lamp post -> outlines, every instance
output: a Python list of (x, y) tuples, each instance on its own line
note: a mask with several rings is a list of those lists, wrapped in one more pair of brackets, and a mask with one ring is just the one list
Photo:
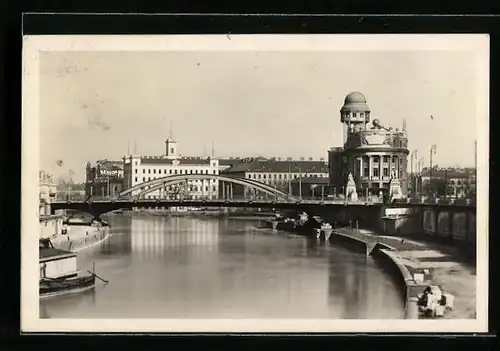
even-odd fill
[(432, 196), (434, 193), (434, 187), (432, 181), (432, 169), (433, 165), (432, 160), (432, 156), (436, 154), (437, 145), (435, 144), (433, 144), (430, 149), (430, 161), (429, 178), (429, 182), (430, 188), (432, 192)]
[(300, 166), (298, 167), (299, 173), (299, 199), (303, 200), (302, 199), (302, 175)]
[(416, 192), (415, 189), (415, 178), (413, 170), (413, 161), (414, 159), (418, 162), (417, 156), (418, 158), (417, 150), (413, 150), (415, 151), (412, 151), (410, 159), (410, 175), (411, 191), (410, 198), (414, 196)]

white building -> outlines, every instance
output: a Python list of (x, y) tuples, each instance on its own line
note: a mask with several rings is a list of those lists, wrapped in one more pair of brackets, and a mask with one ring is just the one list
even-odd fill
[[(124, 163), (123, 167), (124, 175), (124, 190), (128, 189), (142, 183), (152, 180), (168, 176), (177, 175), (196, 175), (194, 174), (218, 175), (220, 170), (219, 160), (214, 157), (183, 157), (178, 154), (177, 149), (177, 142), (172, 138), (167, 138), (166, 143), (165, 154), (161, 156), (148, 156), (130, 155), (123, 158)], [(166, 185), (160, 189), (145, 195), (145, 199), (170, 198), (182, 198), (195, 199), (206, 198), (208, 199), (217, 198), (219, 189), (219, 183), (216, 179), (196, 180), (188, 180), (180, 183), (171, 185)], [(142, 190), (132, 192), (132, 196), (138, 195)]]

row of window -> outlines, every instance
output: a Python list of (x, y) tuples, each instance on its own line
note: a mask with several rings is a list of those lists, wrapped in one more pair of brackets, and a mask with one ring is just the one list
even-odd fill
[[(389, 163), (391, 156), (382, 156), (382, 159), (383, 163)], [(372, 162), (375, 163), (379, 163), (380, 161), (380, 156), (372, 156)], [(392, 163), (396, 163), (398, 159), (398, 156), (392, 156)], [(363, 163), (368, 163), (368, 157), (366, 156), (362, 157)]]
[[(209, 174), (209, 170), (201, 170), (195, 169), (193, 172), (193, 169), (181, 169), (180, 168), (179, 173), (177, 169), (171, 170), (173, 169), (168, 169), (168, 174)], [(155, 169), (148, 169), (148, 174), (154, 173), (152, 174), (157, 174), (157, 170)], [(167, 174), (167, 169), (163, 169), (163, 174)], [(144, 174), (146, 173), (146, 169), (142, 169), (142, 173)], [(161, 169), (158, 169), (158, 174), (162, 174)], [(213, 170), (213, 174), (217, 174), (217, 170)], [(135, 169), (135, 174), (138, 174), (138, 169)]]
[[(372, 176), (377, 177), (381, 176), (380, 175), (378, 166), (376, 169), (375, 166), (372, 170)], [(389, 169), (390, 168), (384, 167), (383, 169), (382, 176), (386, 177), (390, 176)], [(367, 167), (365, 167), (363, 171), (363, 176), (369, 176), (369, 168)], [(395, 168), (393, 168), (392, 170), (393, 174), (395, 172)]]
[[(274, 173), (270, 174), (262, 174), (259, 173), (255, 174), (246, 174), (246, 178), (251, 179), (275, 179), (282, 180), (291, 179), (295, 179), (299, 177), (299, 174), (278, 174)], [(326, 174), (305, 174), (301, 176), (307, 178), (324, 178), (329, 176)]]
[[(190, 185), (186, 187), (182, 186), (178, 186), (173, 185), (169, 186), (167, 186), (161, 190), (164, 191), (168, 191), (170, 192), (178, 190), (187, 190), (191, 192), (201, 192), (203, 191), (208, 192), (210, 188), (209, 186), (204, 186)], [(213, 192), (217, 192), (217, 187), (212, 185), (211, 190)], [(149, 189), (145, 186), (145, 190)]]
[[(352, 116), (356, 118), (357, 116), (358, 118), (358, 113), (356, 112), (352, 112)], [(365, 113), (364, 112), (360, 112), (359, 115), (359, 117), (365, 117)], [(343, 116), (346, 118), (349, 118), (349, 113), (347, 113)], [(370, 113), (366, 113), (367, 117), (369, 114)]]
[[(142, 182), (144, 182), (152, 180), (158, 179), (158, 177), (154, 177), (155, 176), (151, 177), (142, 177)], [(137, 183), (139, 178), (137, 177), (135, 177), (135, 183)], [(217, 180), (213, 179), (212, 178), (212, 182), (214, 182)], [(202, 182), (202, 180), (197, 180), (198, 182)], [(192, 179), (191, 181), (193, 181)]]

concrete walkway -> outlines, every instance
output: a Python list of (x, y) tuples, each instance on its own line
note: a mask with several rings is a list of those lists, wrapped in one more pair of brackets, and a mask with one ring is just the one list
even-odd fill
[(355, 230), (347, 228), (335, 229), (341, 233), (355, 237), (372, 243), (379, 242), (391, 246), (396, 250), (393, 253), (409, 270), (413, 274), (423, 274), (425, 284), (438, 285), (443, 291), (448, 292), (455, 296), (454, 309), (446, 313), (443, 318), (450, 319), (472, 319), (476, 318), (476, 269), (474, 265), (468, 264), (461, 258), (458, 250), (454, 251), (448, 247), (444, 248), (443, 245), (427, 241), (424, 238), (421, 240), (392, 236), (382, 236), (366, 230)]

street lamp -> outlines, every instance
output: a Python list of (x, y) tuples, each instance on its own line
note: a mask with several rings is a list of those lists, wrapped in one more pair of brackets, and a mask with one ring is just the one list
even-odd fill
[(429, 180), (430, 188), (432, 192), (432, 196), (434, 193), (434, 187), (432, 183), (432, 169), (433, 165), (432, 160), (432, 156), (436, 154), (437, 145), (435, 144), (433, 144), (430, 149), (430, 165), (429, 176)]
[(410, 172), (410, 176), (411, 190), (410, 198), (414, 196), (416, 192), (415, 190), (416, 186), (416, 181), (415, 183), (416, 178), (413, 171), (413, 161), (414, 159), (417, 163), (418, 161), (418, 150), (414, 150), (411, 154)]

